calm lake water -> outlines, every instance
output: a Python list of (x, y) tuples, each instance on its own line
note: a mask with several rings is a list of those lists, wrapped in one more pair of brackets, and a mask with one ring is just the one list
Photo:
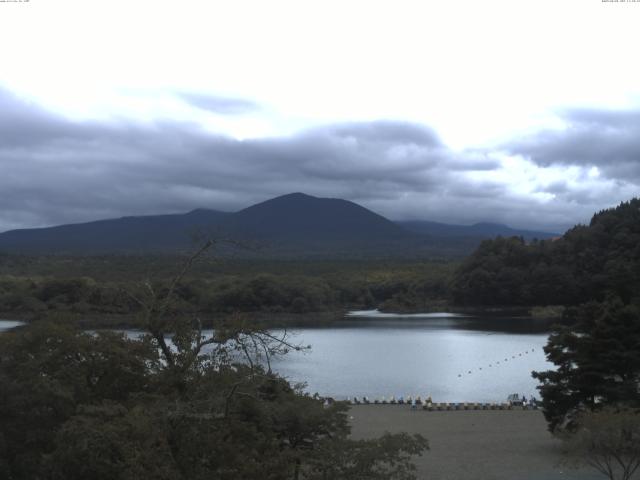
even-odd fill
[(307, 390), (339, 399), (356, 396), (377, 397), (431, 395), (434, 401), (475, 401), (479, 402), (504, 401), (509, 393), (540, 397), (535, 387), (539, 384), (530, 376), (533, 370), (549, 370), (554, 366), (546, 361), (543, 348), (547, 341), (550, 322), (527, 319), (503, 318), (473, 318), (444, 314), (402, 315), (379, 314), (374, 310), (346, 318), (340, 325), (327, 328), (299, 328), (291, 331), (295, 342), (313, 347), (309, 353), (294, 352), (274, 362), (274, 369), (292, 381), (307, 381)]
[[(289, 339), (295, 343), (312, 347), (309, 352), (293, 352), (272, 362), (273, 368), (294, 383), (305, 381), (309, 392), (341, 399), (356, 396), (378, 397), (428, 395), (438, 402), (452, 402), (473, 401), (479, 402), (504, 401), (509, 393), (539, 397), (536, 387), (537, 383), (531, 376), (532, 370), (547, 370), (554, 367), (545, 360), (543, 348), (547, 340), (550, 322), (529, 319), (464, 317), (451, 314), (417, 314), (407, 315), (381, 314), (376, 311), (355, 312), (333, 326), (314, 328), (296, 328), (288, 331)], [(0, 331), (17, 326), (19, 322), (0, 321)]]

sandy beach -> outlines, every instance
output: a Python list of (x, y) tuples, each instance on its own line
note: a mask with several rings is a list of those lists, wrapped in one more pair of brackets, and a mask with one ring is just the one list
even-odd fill
[(489, 480), (554, 480), (566, 479), (594, 480), (604, 478), (589, 468), (577, 470), (562, 464), (561, 442), (553, 438), (546, 429), (546, 423), (541, 412), (537, 410), (519, 410), (497, 411), (488, 410), (452, 411), (436, 411), (412, 410), (408, 405), (353, 405), (350, 411), (353, 438), (367, 438), (380, 435), (386, 431), (393, 433), (403, 432), (420, 433), (429, 440), (431, 450), (416, 459), (419, 479), (440, 480), (476, 479)]

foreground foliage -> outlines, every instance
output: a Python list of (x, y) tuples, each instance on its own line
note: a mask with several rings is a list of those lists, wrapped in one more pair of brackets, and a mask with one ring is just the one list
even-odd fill
[(299, 392), (282, 379), (260, 367), (233, 363), (223, 358), (233, 352), (219, 350), (215, 356), (202, 356), (194, 363), (184, 355), (171, 368), (160, 360), (156, 344), (149, 336), (137, 341), (114, 333), (88, 334), (57, 324), (37, 324), (17, 332), (4, 335), (0, 340), (0, 479), (188, 479), (211, 478), (237, 479), (274, 478), (414, 478), (410, 455), (422, 453), (427, 442), (419, 436), (390, 435), (371, 441), (348, 440), (347, 406), (339, 402), (325, 408), (322, 402)]
[(425, 439), (418, 435), (386, 435), (378, 439), (355, 441), (348, 438), (347, 404), (337, 403), (326, 405), (270, 371), (268, 358), (299, 346), (289, 343), (286, 337), (277, 338), (238, 317), (217, 324), (212, 334), (204, 335), (197, 317), (186, 321), (176, 297), (184, 271), (160, 291), (149, 283), (129, 295), (139, 306), (146, 333), (137, 339), (113, 332), (88, 333), (74, 329), (68, 322), (39, 322), (0, 336), (0, 479), (22, 480), (55, 479), (167, 479), (388, 479), (407, 480), (415, 478), (411, 456), (420, 454), (428, 447)]

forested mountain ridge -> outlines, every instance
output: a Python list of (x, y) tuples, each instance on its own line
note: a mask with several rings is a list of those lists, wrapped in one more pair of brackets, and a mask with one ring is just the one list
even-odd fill
[(293, 193), (268, 200), (233, 213), (201, 209), (182, 214), (128, 217), (44, 228), (16, 230), (0, 233), (0, 252), (30, 254), (65, 254), (76, 255), (99, 254), (170, 254), (188, 251), (194, 247), (194, 238), (203, 237), (231, 239), (257, 248), (233, 254), (254, 257), (294, 257), (317, 256), (350, 258), (354, 256), (376, 257), (447, 257), (468, 255), (482, 239), (507, 234), (521, 234), (525, 237), (551, 235), (538, 232), (515, 231), (499, 224), (480, 224), (470, 227), (423, 222), (394, 222), (353, 202), (340, 199), (315, 197), (300, 193)]
[(625, 303), (637, 300), (640, 293), (640, 199), (635, 198), (614, 208), (601, 211), (594, 215), (588, 226), (579, 225), (571, 229), (560, 239), (526, 242), (521, 238), (500, 238), (484, 241), (472, 255), (466, 259), (457, 271), (452, 282), (452, 292), (454, 303), (461, 305), (550, 305), (554, 304), (575, 305), (591, 300), (603, 301), (607, 295), (616, 295)]
[(472, 225), (458, 225), (429, 221), (399, 221), (398, 224), (410, 231), (421, 234), (429, 235), (437, 237), (460, 237), (480, 239), (494, 238), (498, 236), (506, 237), (517, 236), (522, 236), (525, 240), (542, 239), (549, 239), (559, 236), (555, 233), (518, 229), (514, 229), (504, 224), (485, 222), (476, 223)]

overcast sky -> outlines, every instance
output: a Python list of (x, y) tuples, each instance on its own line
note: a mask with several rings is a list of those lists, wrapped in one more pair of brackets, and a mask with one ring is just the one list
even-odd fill
[(640, 194), (640, 2), (605, 2), (601, 0), (313, 1), (100, 1), (33, 0), (0, 3), (0, 231), (129, 215), (179, 212), (201, 207), (232, 211), (278, 195), (294, 192), (353, 200), (392, 219), (424, 219), (466, 224), (491, 220), (522, 228), (562, 231), (577, 222), (587, 222), (593, 212)]

